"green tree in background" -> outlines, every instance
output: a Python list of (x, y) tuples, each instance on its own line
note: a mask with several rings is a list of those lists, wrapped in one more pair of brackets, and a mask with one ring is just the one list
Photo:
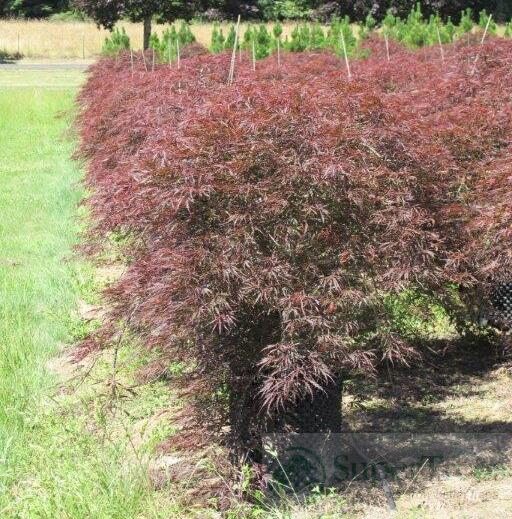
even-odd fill
[[(146, 22), (146, 41), (148, 43), (152, 17), (164, 22), (201, 15), (209, 10), (215, 10), (220, 18), (235, 19), (240, 14), (245, 20), (273, 20), (292, 19), (301, 20), (312, 19), (324, 21), (334, 16), (339, 17), (349, 16), (352, 22), (364, 22), (370, 14), (378, 22), (383, 20), (389, 9), (396, 17), (405, 18), (416, 6), (419, 0), (221, 0), (41, 0), (0, 0), (0, 16), (43, 17), (67, 10), (72, 6), (76, 6), (96, 20), (100, 25), (111, 28), (120, 17)], [(476, 22), (479, 12), (485, 9), (488, 13), (492, 13), (496, 21), (502, 23), (512, 18), (512, 0), (422, 0), (419, 2), (423, 16), (439, 15), (445, 22), (449, 17), (458, 24), (461, 13), (470, 8)]]
[(0, 16), (9, 16), (20, 17), (39, 18), (46, 17), (65, 10), (69, 8), (69, 0), (47, 0), (43, 1), (31, 0), (0, 0)]
[(317, 6), (320, 3), (309, 0), (258, 0), (258, 7), (263, 18), (271, 20), (282, 19), (299, 19), (307, 17), (310, 13), (311, 9)]
[(144, 22), (144, 49), (148, 49), (151, 35), (153, 18), (160, 22), (173, 22), (177, 19), (189, 19), (195, 12), (196, 5), (195, 2), (186, 0), (76, 0), (74, 5), (96, 21), (98, 25), (111, 30), (120, 19), (126, 18), (134, 22)]

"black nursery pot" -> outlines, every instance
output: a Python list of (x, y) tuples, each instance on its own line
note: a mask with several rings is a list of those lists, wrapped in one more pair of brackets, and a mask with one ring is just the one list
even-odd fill
[(497, 282), (490, 296), (490, 306), (488, 318), (489, 323), (497, 328), (504, 330), (508, 330), (512, 329), (512, 281)]

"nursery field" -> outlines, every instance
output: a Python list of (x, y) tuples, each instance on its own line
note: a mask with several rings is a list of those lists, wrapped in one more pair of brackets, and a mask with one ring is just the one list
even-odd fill
[[(349, 61), (343, 34), (352, 33), (348, 22), (330, 27), (337, 54), (323, 50), (274, 54), (274, 39), (257, 61), (251, 40), (236, 54), (222, 46), (213, 54), (195, 43), (182, 46), (179, 63), (148, 63), (146, 54), (125, 52), (97, 60), (85, 75), (79, 66), (0, 66), (0, 518), (197, 519), (504, 519), (512, 516), (512, 347), (506, 326), (510, 325), (512, 254), (510, 186), (512, 103), (509, 93), (512, 40), (461, 32), (451, 43), (436, 45), (439, 26), (433, 19), (422, 25), (427, 46), (418, 51), (396, 41), (409, 38), (394, 20), (395, 40), (369, 32)], [(74, 30), (60, 44), (50, 39), (42, 54), (58, 58), (96, 55), (97, 31), (75, 23), (83, 32), (77, 44)], [(349, 439), (351, 462), (325, 447), (334, 434), (335, 442)], [(360, 450), (366, 434), (371, 434), (371, 457)], [(195, 38), (208, 46), (212, 32), (208, 29)], [(172, 56), (164, 41), (160, 54)], [(503, 297), (496, 304), (496, 285)]]
[[(510, 338), (502, 332), (510, 296), (496, 304), (495, 285), (503, 291), (510, 285), (510, 139), (512, 112), (509, 93), (511, 40), (468, 36), (452, 44), (414, 51), (374, 34), (364, 42), (365, 59), (346, 60), (327, 52), (292, 53), (251, 61), (250, 52), (210, 54), (195, 44), (182, 49), (181, 66), (148, 65), (143, 55), (126, 53), (97, 62), (79, 98), (80, 155), (86, 162), (86, 185), (93, 191), (88, 200), (93, 222), (89, 238), (99, 247), (110, 233), (129, 243), (129, 266), (105, 294), (111, 310), (102, 326), (81, 345), (89, 353), (116, 343), (120, 330), (130, 329), (155, 357), (141, 372), (181, 389), (183, 412), (174, 418), (175, 431), (160, 448), (199, 461), (206, 456), (218, 477), (203, 476), (197, 503), (207, 501), (229, 517), (368, 517), (385, 517), (396, 505), (402, 517), (492, 517), (496, 506), (508, 516), (511, 485)], [(439, 434), (446, 449), (450, 436), (463, 451), (442, 456), (442, 467), (426, 468), (419, 449), (398, 453), (412, 469), (389, 481), (361, 481), (355, 468), (347, 480), (324, 467), (315, 473), (309, 460), (287, 455), (267, 434), (284, 435), (297, 453), (296, 439), (310, 435), (382, 433), (394, 444), (398, 433), (420, 435), (429, 450)], [(215, 458), (212, 445), (232, 453)], [(387, 463), (389, 450), (371, 459)], [(305, 495), (294, 493), (302, 483), (308, 490)]]
[[(2, 20), (0, 22), (0, 62), (3, 54), (7, 56), (20, 56), (26, 59), (46, 59), (89, 60), (100, 56), (105, 39), (110, 35), (109, 31), (99, 28), (94, 22), (71, 21)], [(196, 22), (192, 22), (190, 28), (197, 42), (209, 49), (212, 44), (212, 35), (216, 28), (223, 31), (224, 37), (228, 34), (232, 23), (209, 24)], [(125, 22), (120, 22), (116, 27), (125, 30), (129, 38), (133, 49), (138, 50), (142, 49), (142, 24)], [(284, 22), (282, 26), (282, 41), (290, 37), (299, 23), (293, 22)], [(511, 31), (504, 25), (496, 26), (492, 25), (493, 34), (502, 36)], [(160, 37), (167, 30), (168, 25), (154, 24), (153, 32)], [(357, 37), (365, 27), (360, 24), (351, 24), (352, 31)], [(244, 35), (249, 25), (242, 22), (240, 32)], [(270, 33), (275, 24), (267, 23), (265, 25)], [(421, 32), (424, 27), (418, 26), (411, 30)], [(319, 25), (326, 33), (329, 26)]]

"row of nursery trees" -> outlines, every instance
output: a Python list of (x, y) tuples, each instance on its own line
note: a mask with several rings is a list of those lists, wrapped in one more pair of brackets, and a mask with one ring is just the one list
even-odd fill
[[(197, 423), (230, 437), (233, 447), (258, 459), (265, 432), (323, 432), (340, 430), (340, 386), (347, 377), (372, 377), (398, 366), (421, 366), (423, 353), (459, 346), (461, 358), (468, 350), (468, 342), (447, 343), (456, 327), (465, 341), (475, 334), (484, 354), (491, 358), (500, 338), (491, 328), (476, 329), (477, 314), (498, 280), (509, 282), (512, 269), (511, 199), (512, 155), (512, 99), (510, 95), (512, 40), (495, 38), (482, 45), (455, 45), (450, 62), (441, 68), (435, 46), (418, 54), (392, 42), (393, 60), (388, 63), (382, 41), (370, 37), (364, 45), (371, 50), (369, 59), (355, 61), (353, 82), (340, 73), (340, 59), (330, 53), (288, 54), (278, 75), (274, 58), (262, 59), (255, 75), (247, 58), (236, 64), (236, 89), (226, 82), (230, 53), (185, 55), (193, 49), (184, 49), (182, 67), (156, 67), (154, 74), (145, 74), (141, 59), (132, 64), (128, 53), (95, 64), (80, 98), (81, 155), (88, 160), (86, 183), (92, 194), (88, 201), (95, 224), (90, 235), (101, 242), (112, 231), (133, 235), (130, 267), (108, 293), (112, 311), (104, 328), (87, 343), (86, 351), (119, 341), (119, 323), (125, 323), (162, 356), (162, 365), (181, 361), (187, 367), (181, 380), (196, 403)], [(452, 319), (441, 335), (424, 330), (436, 320), (434, 306)], [(409, 293), (411, 303), (398, 304)]]
[[(341, 54), (343, 39), (349, 55), (354, 55), (358, 47), (358, 41), (364, 40), (375, 30), (380, 30), (386, 36), (411, 48), (416, 48), (441, 43), (446, 44), (451, 43), (470, 33), (476, 28), (487, 31), (490, 35), (496, 35), (498, 27), (494, 19), (483, 9), (477, 18), (470, 8), (461, 13), (459, 24), (455, 24), (449, 16), (445, 22), (437, 15), (431, 15), (427, 20), (424, 16), (419, 2), (406, 18), (401, 18), (388, 11), (380, 26), (370, 13), (363, 24), (352, 24), (349, 18), (335, 19), (327, 26), (316, 23), (296, 25), (289, 35), (284, 35), (283, 26), (279, 21), (270, 28), (264, 24), (250, 24), (242, 31), (237, 48), (254, 53), (255, 59), (263, 59), (280, 49), (285, 51), (298, 52), (325, 49), (330, 49)], [(169, 26), (160, 37), (155, 33), (150, 36), (149, 47), (155, 50), (160, 60), (176, 59), (179, 46), (183, 47), (196, 41), (189, 25), (185, 22)], [(231, 25), (225, 33), (220, 24), (215, 24), (212, 32), (210, 52), (219, 53), (234, 47), (236, 35), (235, 25)], [(124, 29), (116, 29), (106, 41), (103, 48), (104, 54), (112, 54), (130, 48), (130, 40)], [(504, 37), (512, 37), (512, 21), (505, 24)]]

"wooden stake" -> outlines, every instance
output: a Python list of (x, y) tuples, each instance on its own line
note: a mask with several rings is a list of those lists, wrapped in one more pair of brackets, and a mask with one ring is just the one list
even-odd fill
[(252, 55), (253, 67), (253, 71), (256, 71), (256, 57), (255, 46), (255, 42), (253, 38), (252, 43)]
[(386, 33), (384, 33), (385, 42), (387, 58), (388, 62), (390, 61), (390, 57), (389, 42), (388, 37)]
[(228, 78), (228, 83), (230, 86), (233, 82), (234, 78), (234, 74), (236, 59), (236, 53), (239, 37), (239, 30), (241, 17), (239, 14), (236, 27), (234, 44), (232, 54), (229, 73)]
[(134, 61), (133, 50), (130, 46), (130, 51), (131, 69), (131, 73), (133, 79), (134, 73)]
[[(482, 37), (480, 44), (480, 46), (482, 46), (485, 40), (490, 24), (492, 18), (492, 14), (490, 14), (488, 19), (483, 36)], [(471, 76), (473, 76), (476, 71), (477, 64), (480, 56), (480, 52), (479, 52), (476, 57), (474, 61), (473, 70), (472, 68)]]
[(492, 14), (490, 14), (486, 25), (484, 33), (482, 37), (480, 45), (481, 44), (482, 46), (484, 42), (490, 25), (492, 18)]
[(280, 44), (280, 40), (278, 37), (277, 42), (277, 54), (278, 66), (280, 69), (281, 65), (281, 55)]
[(177, 55), (177, 66), (179, 70), (181, 66), (180, 48), (179, 42), (179, 38), (178, 37), (176, 41)]
[(341, 30), (341, 38), (342, 46), (344, 54), (347, 71), (348, 77), (351, 78), (352, 76), (350, 68), (350, 65), (348, 57), (346, 45), (343, 31), (343, 27)]
[(440, 49), (441, 59), (444, 66), (445, 60), (444, 55), (444, 51), (443, 47), (440, 33), (439, 28), (440, 27), (436, 26), (439, 44)]
[(143, 49), (142, 54), (142, 55), (145, 71), (148, 72), (148, 68), (145, 56), (145, 52)]
[(169, 68), (172, 68), (172, 56), (171, 47), (171, 43), (169, 40), (168, 52), (168, 56)]

